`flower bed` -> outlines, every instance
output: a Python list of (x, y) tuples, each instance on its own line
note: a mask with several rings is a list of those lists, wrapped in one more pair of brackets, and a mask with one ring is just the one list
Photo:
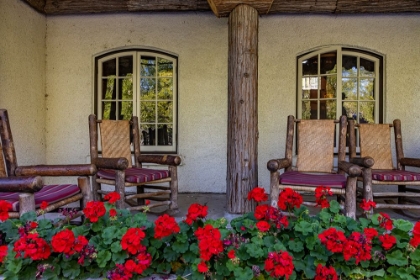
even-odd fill
[[(267, 196), (262, 188), (256, 188), (249, 193), (248, 199), (256, 201), (257, 206), (255, 211), (234, 219), (228, 224), (225, 218), (214, 220), (206, 219), (208, 207), (192, 203), (184, 220), (177, 223), (174, 218), (164, 214), (154, 222), (149, 222), (145, 213), (133, 214), (125, 210), (116, 210), (113, 204), (120, 198), (117, 193), (106, 195), (107, 202), (89, 202), (84, 211), (86, 219), (82, 225), (65, 224), (57, 227), (49, 220), (36, 218), (35, 213), (27, 213), (18, 220), (7, 219), (7, 202), (0, 201), (1, 236), (0, 255), (0, 273), (6, 279), (85, 279), (89, 278), (136, 279), (154, 274), (167, 275), (176, 275), (181, 279), (380, 279), (420, 279), (420, 250), (416, 248), (420, 242), (420, 223), (413, 224), (404, 220), (391, 220), (388, 215), (381, 213), (356, 221), (341, 214), (339, 204), (335, 201), (328, 202), (329, 188), (320, 187), (316, 193), (316, 201), (322, 209), (316, 216), (310, 216), (308, 211), (303, 205), (301, 196), (290, 189), (280, 192), (278, 210), (266, 204)], [(374, 202), (363, 202), (361, 206), (368, 212), (374, 207)]]

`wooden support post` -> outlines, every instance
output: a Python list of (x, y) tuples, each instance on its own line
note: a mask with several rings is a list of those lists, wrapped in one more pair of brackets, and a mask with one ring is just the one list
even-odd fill
[(228, 65), (228, 128), (227, 151), (227, 208), (229, 213), (243, 213), (252, 211), (255, 206), (253, 202), (247, 200), (247, 195), (250, 190), (257, 186), (258, 182), (258, 177), (257, 173), (258, 169), (257, 155), (258, 141), (258, 117), (257, 113), (258, 105), (258, 13), (256, 9), (250, 6), (244, 5), (238, 5), (231, 13), (229, 17), (229, 60)]

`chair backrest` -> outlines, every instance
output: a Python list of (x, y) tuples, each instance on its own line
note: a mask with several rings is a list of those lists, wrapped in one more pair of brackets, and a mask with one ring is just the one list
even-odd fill
[[(347, 122), (346, 117), (342, 116), (339, 120), (295, 120), (293, 116), (288, 116), (288, 130), (286, 142), (286, 151), (285, 158), (292, 160), (294, 136), (296, 133), (296, 142), (297, 158), (295, 167), (298, 171), (305, 172), (318, 172), (329, 173), (334, 172), (334, 149), (337, 130), (339, 133), (339, 140), (337, 144), (338, 148), (338, 160), (341, 161), (345, 159), (346, 139), (345, 140)], [(338, 122), (340, 124), (339, 129), (336, 130)]]
[(393, 167), (392, 159), (391, 142), (391, 128), (393, 127), (388, 124), (359, 124), (359, 134), (360, 156), (363, 157), (368, 156), (372, 157), (376, 161), (372, 168), (375, 169), (392, 169)]
[(6, 109), (0, 109), (0, 135), (1, 141), (0, 146), (1, 150), (0, 155), (0, 177), (14, 176), (17, 165), (17, 161), (15, 149), (12, 136), (8, 114)]

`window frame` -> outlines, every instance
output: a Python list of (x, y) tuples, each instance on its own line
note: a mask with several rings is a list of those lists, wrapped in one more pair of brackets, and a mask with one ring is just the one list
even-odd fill
[[(102, 72), (103, 71), (102, 62), (116, 58), (131, 55), (133, 59), (133, 77), (132, 79), (133, 97), (132, 101), (133, 105), (133, 116), (141, 116), (140, 115), (140, 94), (141, 78), (140, 74), (141, 56), (153, 56), (157, 58), (161, 58), (173, 61), (172, 92), (173, 96), (172, 103), (172, 145), (158, 145), (157, 141), (155, 145), (141, 145), (141, 151), (145, 154), (176, 154), (178, 151), (178, 101), (179, 91), (178, 87), (179, 69), (178, 55), (169, 52), (156, 49), (139, 47), (140, 48), (119, 48), (111, 50), (98, 54), (93, 57), (94, 68), (93, 109), (94, 114), (96, 114), (98, 119), (102, 119), (103, 108), (102, 104), (103, 100), (102, 95), (102, 81), (103, 77)], [(111, 101), (118, 103), (119, 100), (117, 95), (116, 98)], [(156, 119), (154, 124), (158, 125), (158, 120)], [(116, 75), (116, 80), (122, 77)], [(141, 125), (141, 121), (139, 117), (139, 125)], [(157, 129), (155, 133), (157, 134)]]

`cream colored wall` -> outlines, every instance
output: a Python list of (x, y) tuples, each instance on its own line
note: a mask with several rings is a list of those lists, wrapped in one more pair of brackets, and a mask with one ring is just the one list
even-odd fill
[(143, 46), (166, 50), (179, 56), (179, 153), (183, 159), (183, 164), (179, 169), (179, 187), (181, 192), (193, 191), (204, 192), (224, 192), (226, 183), (227, 79), (227, 19), (218, 19), (210, 13), (199, 14), (132, 14), (49, 17), (47, 32), (47, 140), (48, 144), (47, 159), (49, 163), (60, 162), (63, 158), (73, 163), (86, 162), (89, 154), (88, 115), (93, 112), (93, 55), (118, 47), (133, 46)]
[(19, 165), (39, 163), (46, 163), (45, 121), (45, 55), (46, 17), (37, 13), (22, 1), (0, 0), (0, 107), (8, 110)]

